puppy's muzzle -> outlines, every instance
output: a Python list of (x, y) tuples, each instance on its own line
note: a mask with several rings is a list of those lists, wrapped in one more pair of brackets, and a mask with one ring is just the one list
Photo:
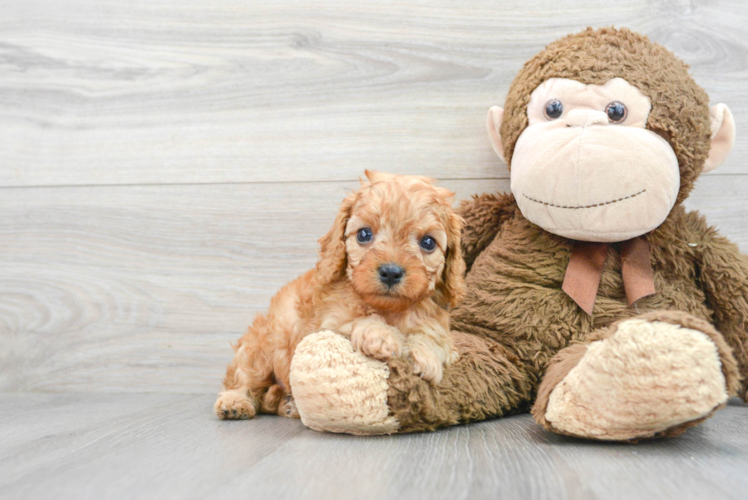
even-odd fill
[(404, 275), (404, 270), (399, 266), (395, 264), (385, 264), (380, 266), (378, 270), (380, 279), (382, 283), (391, 288), (397, 284), (401, 281)]

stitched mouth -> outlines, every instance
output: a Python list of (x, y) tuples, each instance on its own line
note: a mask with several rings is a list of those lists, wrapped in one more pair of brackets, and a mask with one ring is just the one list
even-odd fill
[(523, 193), (523, 197), (531, 201), (547, 206), (564, 209), (573, 209), (571, 210), (582, 209), (600, 207), (612, 204), (639, 196), (646, 192), (646, 189), (642, 189), (642, 190), (636, 193), (620, 198), (600, 203), (582, 206), (567, 206), (557, 205), (552, 203), (546, 202), (532, 198), (524, 194)]

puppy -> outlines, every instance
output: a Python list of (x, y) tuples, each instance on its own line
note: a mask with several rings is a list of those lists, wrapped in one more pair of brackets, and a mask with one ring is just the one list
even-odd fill
[(361, 189), (344, 200), (331, 230), (319, 240), (321, 249), (316, 268), (286, 285), (272, 300), (267, 316), (259, 315), (235, 348), (235, 357), (228, 367), (223, 389), (215, 405), (216, 414), (223, 419), (253, 418), (258, 411), (298, 418), (292, 398), (289, 377), (291, 359), (299, 342), (309, 333), (329, 329), (350, 337), (353, 347), (369, 356), (385, 361), (395, 357), (411, 355), (415, 372), (434, 385), (441, 381), (443, 367), (458, 359), (449, 331), (449, 309), (463, 296), (465, 267), (460, 246), (461, 219), (451, 208), (453, 193), (433, 185), (433, 180), (425, 177), (395, 175), (367, 171)]

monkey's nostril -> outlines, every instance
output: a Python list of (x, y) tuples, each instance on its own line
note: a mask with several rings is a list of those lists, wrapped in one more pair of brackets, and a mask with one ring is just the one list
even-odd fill
[(378, 270), (380, 279), (382, 282), (388, 286), (392, 286), (400, 282), (404, 274), (404, 270), (400, 266), (393, 264), (385, 264), (380, 266)]

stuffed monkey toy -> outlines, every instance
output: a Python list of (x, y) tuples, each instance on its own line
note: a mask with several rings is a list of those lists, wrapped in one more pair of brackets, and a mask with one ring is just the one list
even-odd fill
[(622, 441), (676, 435), (706, 419), (736, 394), (745, 399), (748, 374), (748, 259), (695, 212), (686, 212), (682, 204), (700, 174), (721, 165), (734, 143), (734, 119), (725, 104), (709, 107), (708, 96), (688, 75), (688, 67), (665, 48), (634, 32), (609, 28), (572, 34), (551, 44), (525, 64), (513, 82), (503, 108), (490, 108), (487, 129), (495, 151), (510, 166), (512, 194), (481, 195), (461, 204), (464, 220), (463, 251), (468, 269), (466, 299), (451, 311), (451, 327), (461, 358), (445, 370), (442, 382), (434, 387), (413, 373), (412, 362), (396, 359), (386, 364), (355, 353), (348, 340), (328, 330), (308, 336), (298, 347), (292, 363), (291, 382), (299, 413), (307, 427), (325, 431), (371, 434), (419, 431), (529, 411), (548, 431), (585, 438)]

